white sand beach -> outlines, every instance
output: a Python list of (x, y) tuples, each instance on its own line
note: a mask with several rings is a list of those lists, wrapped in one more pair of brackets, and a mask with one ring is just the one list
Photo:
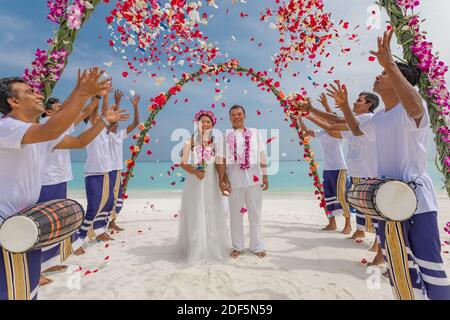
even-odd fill
[[(261, 260), (248, 251), (241, 257), (235, 260), (230, 258), (221, 262), (205, 262), (187, 266), (175, 262), (173, 252), (178, 223), (176, 215), (180, 204), (180, 194), (150, 193), (146, 195), (131, 195), (125, 203), (118, 222), (126, 230), (112, 236), (116, 239), (107, 244), (92, 242), (83, 256), (71, 256), (66, 262), (70, 268), (66, 272), (46, 274), (55, 282), (40, 289), (39, 299), (253, 299), (393, 299), (387, 278), (382, 277), (378, 269), (372, 269), (367, 273), (367, 267), (360, 260), (371, 260), (375, 253), (368, 251), (375, 236), (370, 233), (360, 244), (337, 232), (326, 232), (319, 230), (327, 221), (317, 202), (309, 193), (292, 193), (286, 194), (266, 193), (263, 202), (263, 237), (267, 244), (268, 256)], [(450, 200), (442, 193), (439, 197), (440, 215), (439, 219), (443, 243), (450, 238), (443, 230), (445, 223), (450, 220)], [(450, 246), (442, 246), (446, 272), (450, 273)], [(380, 285), (367, 279), (381, 279)], [(85, 199), (77, 196), (78, 200), (85, 206)], [(343, 224), (342, 217), (338, 222), (340, 228)]]

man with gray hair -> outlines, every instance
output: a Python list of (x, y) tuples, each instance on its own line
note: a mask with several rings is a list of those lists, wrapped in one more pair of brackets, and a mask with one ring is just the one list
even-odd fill
[(243, 215), (247, 212), (250, 225), (250, 250), (260, 258), (266, 257), (265, 245), (261, 239), (261, 225), (262, 191), (268, 189), (268, 182), (265, 151), (265, 147), (260, 134), (256, 128), (245, 128), (245, 110), (242, 106), (234, 105), (229, 112), (230, 120), (234, 129), (227, 130), (226, 141), (219, 141), (216, 152), (216, 167), (218, 172), (220, 189), (222, 193), (229, 196), (230, 218), (230, 225), (233, 249), (230, 255), (234, 258), (240, 257), (244, 249), (244, 238)]

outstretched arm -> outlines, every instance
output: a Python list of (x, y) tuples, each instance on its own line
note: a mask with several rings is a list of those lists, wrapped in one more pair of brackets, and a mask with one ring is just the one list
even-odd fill
[(331, 125), (321, 119), (317, 117), (311, 116), (309, 116), (306, 118), (321, 128), (327, 131), (327, 133), (331, 136), (338, 138), (342, 138), (342, 136), (338, 131), (334, 130), (335, 127), (340, 126), (342, 127), (342, 125)]
[(336, 87), (331, 84), (331, 89), (327, 89), (328, 95), (333, 97), (335, 99), (336, 103), (342, 110), (348, 127), (352, 132), (354, 136), (360, 136), (365, 134), (360, 130), (359, 126), (360, 124), (358, 120), (352, 111), (348, 102), (348, 93), (345, 85), (338, 83)]
[(94, 110), (98, 107), (99, 103), (99, 98), (96, 96), (92, 98), (90, 103), (83, 109), (74, 122), (75, 126), (79, 124), (82, 121), (90, 116)]
[(312, 113), (327, 121), (331, 123), (345, 123), (345, 121), (343, 118), (336, 115), (332, 113), (326, 112), (320, 110), (315, 108), (312, 104), (310, 98), (307, 98), (303, 101), (298, 101), (294, 107), (298, 111)]
[(308, 135), (312, 137), (315, 137), (315, 133), (314, 130), (309, 129), (303, 121), (299, 120), (298, 120), (301, 130), (307, 134)]
[[(100, 119), (92, 127), (85, 131), (77, 137), (70, 136), (66, 136), (59, 144), (55, 146), (55, 149), (78, 149), (83, 148), (89, 144), (105, 127), (105, 123)], [(119, 121), (124, 121), (128, 119), (129, 115), (125, 113), (127, 110), (114, 110), (111, 108), (106, 110), (104, 119), (109, 123), (113, 123)]]
[(132, 101), (132, 103), (134, 111), (134, 115), (133, 122), (128, 125), (127, 130), (127, 134), (128, 134), (134, 130), (139, 124), (139, 111), (138, 107), (139, 105), (140, 97), (139, 95), (135, 95)]
[(75, 89), (63, 104), (63, 107), (51, 117), (49, 119), (45, 124), (33, 124), (27, 131), (23, 137), (22, 144), (30, 144), (48, 141), (56, 139), (62, 135), (74, 122), (81, 110), (88, 100), (106, 87), (106, 81), (98, 81), (103, 72), (99, 72), (98, 68), (94, 68), (82, 73), (78, 70), (78, 77)]
[(384, 32), (383, 38), (378, 37), (378, 52), (371, 51), (371, 53), (377, 57), (378, 61), (385, 71), (391, 80), (394, 90), (403, 106), (410, 117), (415, 120), (417, 125), (419, 125), (421, 119), (426, 111), (423, 105), (422, 99), (418, 91), (407, 80), (402, 74), (399, 68), (393, 58), (390, 46), (394, 32), (393, 28), (392, 30)]
[(76, 137), (70, 136), (69, 135), (65, 136), (63, 140), (59, 144), (55, 146), (55, 149), (80, 149), (85, 147), (101, 132), (104, 127), (105, 129), (105, 124), (101, 121), (97, 121), (96, 124)]

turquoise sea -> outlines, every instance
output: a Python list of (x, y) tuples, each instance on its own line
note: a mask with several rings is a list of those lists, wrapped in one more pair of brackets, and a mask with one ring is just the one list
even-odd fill
[[(186, 173), (180, 168), (175, 168), (175, 172), (171, 170), (172, 162), (138, 162), (135, 168), (134, 177), (130, 181), (128, 189), (128, 193), (135, 191), (174, 191), (183, 189), (182, 177)], [(289, 192), (308, 191), (313, 190), (312, 183), (312, 178), (308, 176), (308, 167), (305, 162), (293, 161), (280, 161), (278, 173), (269, 177), (270, 192)], [(69, 190), (79, 193), (84, 191), (84, 162), (72, 162), (74, 180), (69, 183)], [(443, 185), (440, 174), (433, 161), (429, 161), (427, 165), (427, 172), (432, 178), (437, 192), (442, 192)], [(322, 164), (319, 162), (319, 169)], [(175, 181), (175, 185), (171, 184)]]

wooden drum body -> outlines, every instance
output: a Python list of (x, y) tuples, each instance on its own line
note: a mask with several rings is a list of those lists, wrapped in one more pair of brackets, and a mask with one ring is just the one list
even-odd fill
[(14, 253), (22, 253), (28, 251), (45, 247), (61, 241), (69, 237), (78, 230), (83, 221), (85, 213), (81, 205), (76, 201), (69, 199), (59, 199), (41, 203), (23, 210), (17, 214), (6, 219), (0, 227), (0, 246), (7, 250)]
[(392, 179), (366, 179), (357, 184), (353, 185), (346, 193), (346, 198), (349, 204), (357, 210), (365, 214), (373, 216), (379, 216), (387, 220), (394, 221), (403, 221), (407, 220), (413, 215), (417, 208), (417, 198), (414, 191), (410, 185), (401, 181)]

